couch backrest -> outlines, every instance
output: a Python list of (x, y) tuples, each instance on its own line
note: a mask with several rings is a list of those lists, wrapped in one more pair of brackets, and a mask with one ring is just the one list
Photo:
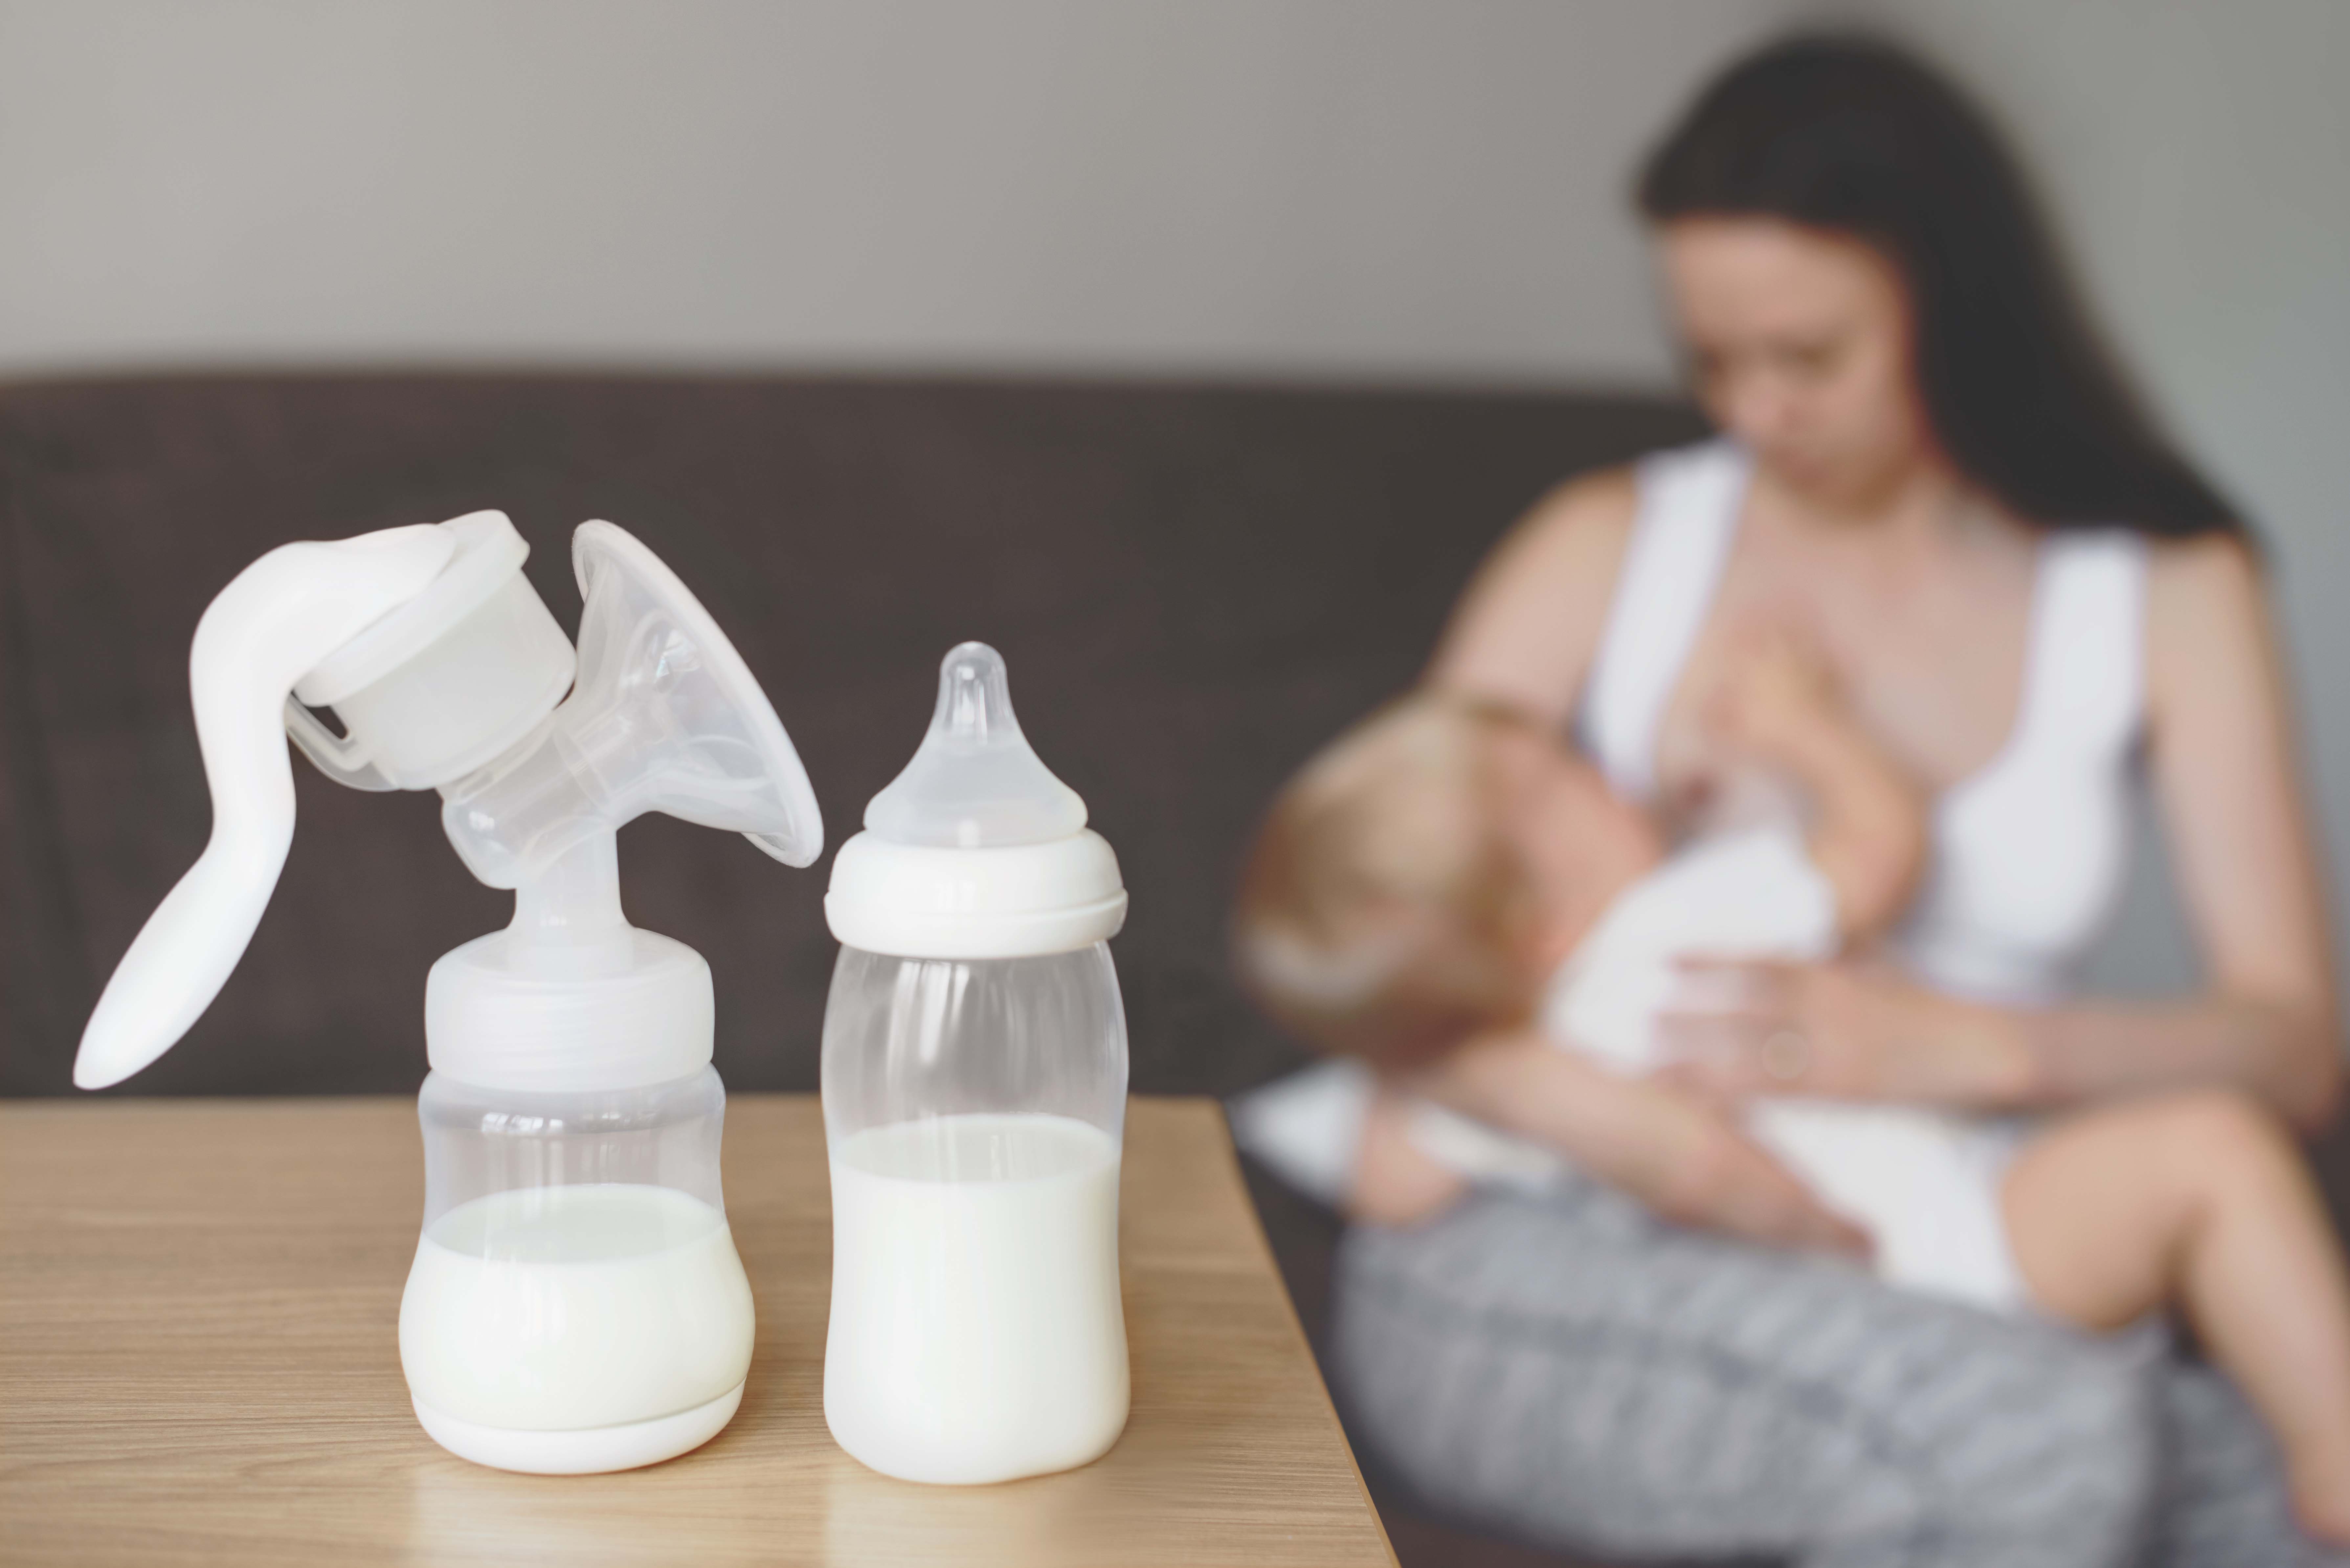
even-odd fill
[[(1134, 906), (1116, 951), (1129, 1009), (1138, 1089), (1230, 1092), (1295, 1057), (1233, 991), (1223, 962), (1223, 913), (1240, 854), (1268, 795), (1313, 746), (1414, 676), (1471, 566), (1519, 512), (1561, 476), (1696, 433), (1691, 414), (1667, 404), (1589, 396), (920, 380), (373, 377), (172, 379), (25, 386), (0, 394), (0, 1094), (64, 1093), (82, 1019), (141, 921), (203, 847), (210, 815), (185, 690), (187, 646), (203, 607), (242, 566), (275, 545), (503, 507), (532, 544), (531, 577), (568, 629), (577, 622), (567, 538), (577, 521), (605, 516), (640, 535), (702, 596), (762, 679), (812, 771), (836, 846), (923, 732), (939, 656), (972, 637), (1005, 652), (1024, 725), (1120, 854)], [(281, 885), (242, 965), (192, 1033), (132, 1092), (347, 1092), (411, 1089), (423, 1074), (422, 978), (441, 951), (504, 922), (511, 899), (472, 882), (441, 836), (434, 795), (359, 795), (296, 763), (299, 826)], [(719, 1069), (736, 1088), (813, 1088), (822, 1007), (835, 950), (819, 908), (827, 866), (788, 872), (733, 836), (647, 817), (621, 835), (623, 881), (630, 918), (702, 950), (718, 980)]]

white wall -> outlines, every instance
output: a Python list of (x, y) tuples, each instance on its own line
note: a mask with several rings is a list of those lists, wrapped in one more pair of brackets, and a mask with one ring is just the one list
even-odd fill
[[(1906, 33), (1953, 65), (2017, 132), (2113, 331), (2160, 410), (2272, 539), (2336, 865), (2350, 872), (2349, 539), (2338, 450), (2350, 420), (2350, 7), (2332, 0), (0, 0), (0, 375), (96, 367), (343, 362), (861, 365), (1669, 383), (1671, 362), (1623, 192), (1633, 161), (1698, 80), (1730, 54), (1801, 16), (1857, 16)], [(2177, 976), (2183, 943), (2147, 892), (2115, 973), (2139, 982)]]

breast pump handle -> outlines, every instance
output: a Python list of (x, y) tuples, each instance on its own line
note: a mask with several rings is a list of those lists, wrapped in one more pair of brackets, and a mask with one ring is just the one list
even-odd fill
[(389, 529), (338, 542), (286, 544), (251, 564), (212, 601), (196, 628), (190, 662), (193, 713), (214, 815), (205, 851), (150, 918), (109, 981), (81, 1037), (73, 1082), (86, 1090), (111, 1085), (141, 1070), (169, 1049), (207, 1008), (241, 957), (272, 894), (291, 843), (296, 805), (284, 713), (290, 692), (304, 675), (367, 627), (422, 591), (449, 561), (455, 545), (446, 530), (428, 524)]

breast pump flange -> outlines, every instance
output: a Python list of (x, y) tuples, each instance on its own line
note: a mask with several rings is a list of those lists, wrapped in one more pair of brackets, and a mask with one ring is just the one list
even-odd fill
[[(724, 1224), (717, 1158), (724, 1095), (711, 1064), (713, 1010), (708, 965), (686, 945), (629, 925), (619, 907), (615, 833), (647, 810), (744, 835), (773, 858), (805, 867), (822, 851), (821, 817), (805, 771), (758, 683), (700, 603), (643, 544), (608, 522), (577, 529), (572, 559), (584, 606), (577, 653), (520, 570), (528, 549), (504, 514), (485, 510), (443, 523), (280, 546), (233, 579), (201, 618), (191, 653), (191, 691), (215, 821), (204, 852), (142, 929), (103, 992), (81, 1039), (74, 1081), (93, 1089), (127, 1079), (167, 1051), (203, 1012), (243, 954), (283, 868), (296, 806), (286, 734), (328, 775), (360, 790), (438, 789), (446, 836), (478, 880), (517, 893), (514, 922), (443, 956), (427, 981), (426, 1224), (402, 1310), (401, 1353), (421, 1421), (452, 1452), (498, 1468), (562, 1473), (622, 1469), (675, 1456), (713, 1437), (738, 1405), (752, 1341), (750, 1294)], [(329, 707), (342, 723), (338, 735), (311, 711)]]

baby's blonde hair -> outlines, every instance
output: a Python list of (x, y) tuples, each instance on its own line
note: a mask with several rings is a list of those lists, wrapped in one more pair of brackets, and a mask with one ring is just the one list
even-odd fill
[(1539, 723), (1503, 706), (1420, 691), (1388, 704), (1325, 747), (1276, 798), (1248, 859), (1235, 918), (1235, 956), (1243, 980), (1274, 1018), (1320, 1048), (1400, 1069), (1431, 1061), (1478, 1032), (1523, 1022), (1533, 993), (1523, 956), (1536, 912), (1533, 886), (1507, 835), (1499, 804), (1493, 742)]

